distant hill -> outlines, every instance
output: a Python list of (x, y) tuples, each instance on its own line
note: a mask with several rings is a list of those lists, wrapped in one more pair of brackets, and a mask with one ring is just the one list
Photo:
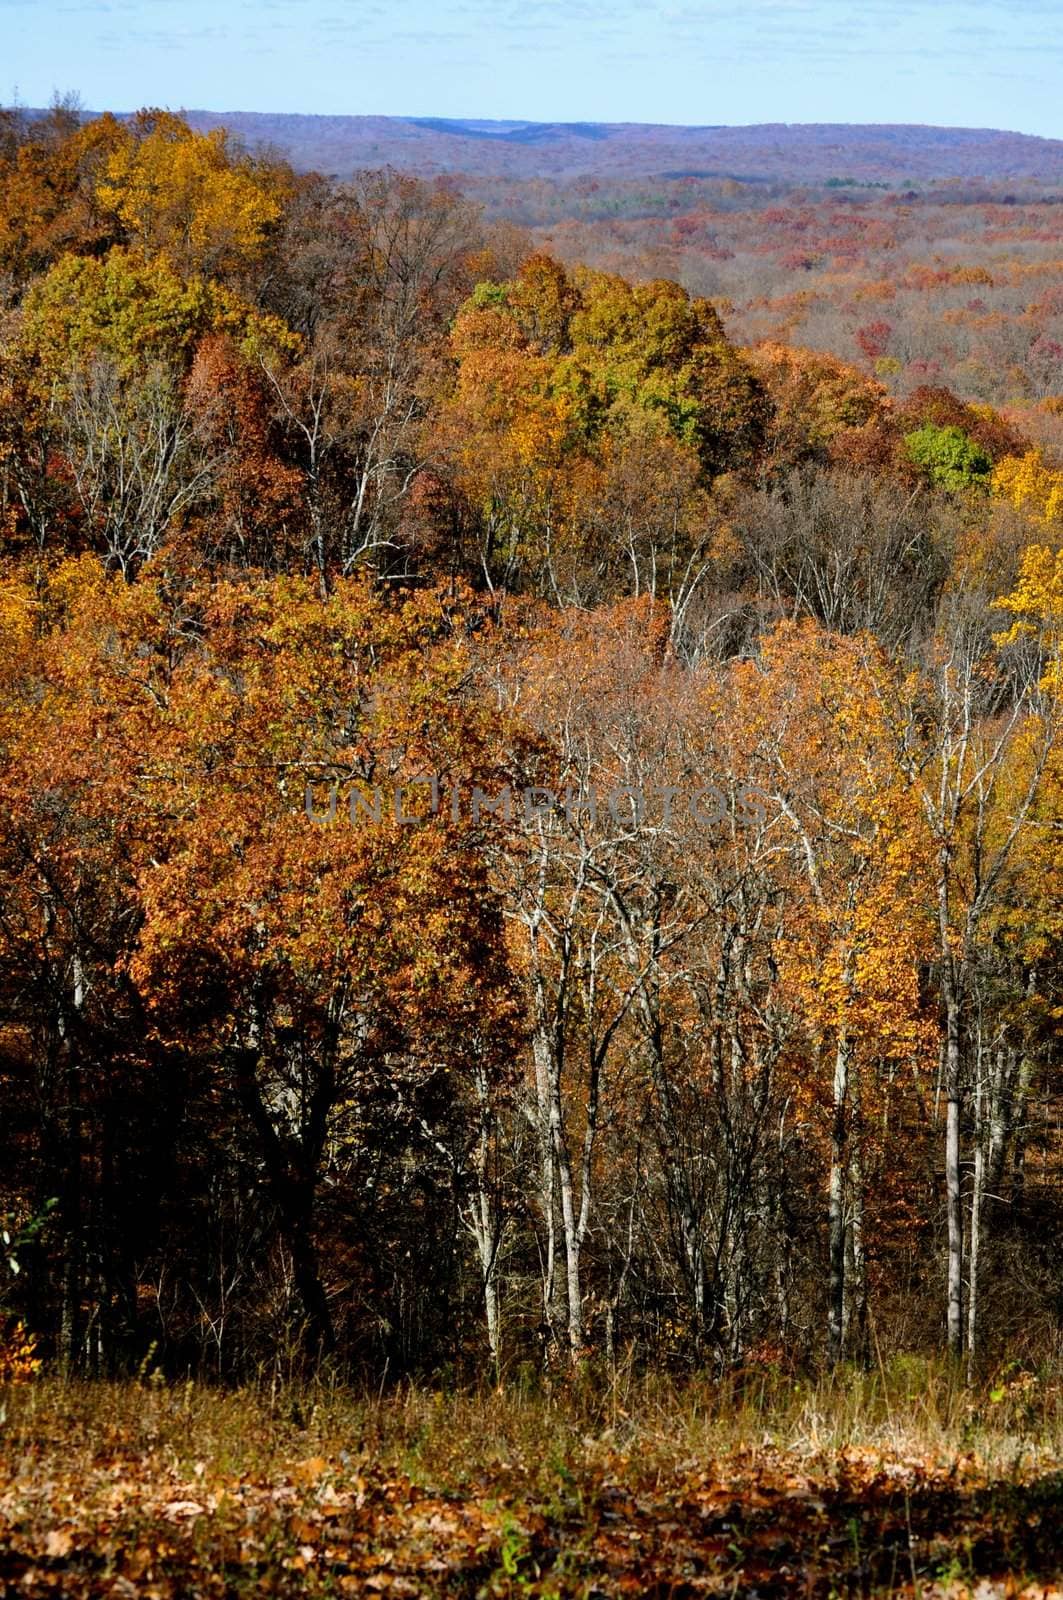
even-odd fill
[(681, 127), (649, 124), (547, 123), (388, 117), (270, 114), (192, 110), (183, 114), (200, 130), (223, 124), (250, 145), (271, 144), (299, 167), (346, 177), (358, 170), (388, 164), (420, 174), (464, 174), (522, 179), (660, 175), (821, 182), (831, 179), (898, 183), (952, 178), (1063, 181), (1063, 141), (1000, 131), (911, 125), (780, 124)]

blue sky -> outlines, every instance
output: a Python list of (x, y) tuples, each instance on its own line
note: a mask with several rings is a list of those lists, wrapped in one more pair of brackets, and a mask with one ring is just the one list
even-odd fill
[(1002, 128), (1063, 138), (1063, 37), (1060, 0), (851, 0), (463, 0), (0, 0), (0, 100), (45, 104), (54, 91), (77, 90), (89, 108), (130, 110), (144, 103), (203, 109), (694, 123), (903, 121)]

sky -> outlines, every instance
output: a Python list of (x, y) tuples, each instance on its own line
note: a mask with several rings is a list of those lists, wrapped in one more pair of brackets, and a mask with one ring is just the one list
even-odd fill
[(543, 120), (737, 124), (765, 122), (908, 122), (996, 128), (1063, 138), (1063, 0), (695, 0), (0, 0), (0, 100), (38, 106), (72, 90), (90, 110), (131, 110), (145, 104), (191, 109)]

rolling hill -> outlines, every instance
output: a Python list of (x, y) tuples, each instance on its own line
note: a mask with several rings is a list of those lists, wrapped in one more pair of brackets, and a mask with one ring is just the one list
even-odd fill
[(300, 115), (192, 110), (184, 114), (200, 130), (223, 124), (248, 143), (275, 145), (299, 168), (321, 170), (343, 178), (363, 168), (390, 164), (420, 174), (463, 174), (520, 179), (656, 175), (823, 182), (832, 178), (895, 183), (955, 178), (1063, 180), (1063, 141), (994, 130), (909, 125), (783, 124), (685, 127), (639, 124), (501, 122), (423, 118)]

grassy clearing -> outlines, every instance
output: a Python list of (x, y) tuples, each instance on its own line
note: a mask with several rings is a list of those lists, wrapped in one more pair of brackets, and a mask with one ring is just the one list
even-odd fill
[(887, 1370), (803, 1383), (770, 1371), (719, 1385), (587, 1381), (552, 1395), (493, 1392), (448, 1395), (414, 1387), (384, 1397), (358, 1395), (340, 1385), (227, 1391), (160, 1381), (84, 1384), (45, 1379), (6, 1391), (0, 1441), (0, 1586), (18, 1595), (120, 1596), (325, 1595), (362, 1594), (488, 1596), (951, 1594), (1044, 1594), (1063, 1571), (1063, 1387), (1057, 1375), (1013, 1371), (978, 1391), (966, 1390), (941, 1365), (899, 1359)]

